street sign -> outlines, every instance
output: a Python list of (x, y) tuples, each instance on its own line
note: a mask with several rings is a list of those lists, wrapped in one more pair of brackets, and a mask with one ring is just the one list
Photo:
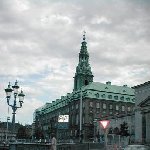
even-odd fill
[(104, 129), (108, 127), (107, 126), (111, 123), (110, 122), (109, 120), (103, 120), (101, 121), (100, 122), (100, 123)]

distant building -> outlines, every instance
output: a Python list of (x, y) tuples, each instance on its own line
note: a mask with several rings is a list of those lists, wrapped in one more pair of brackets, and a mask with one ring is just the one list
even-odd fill
[[(4, 128), (0, 128), (0, 142), (6, 141), (7, 140), (10, 141), (15, 139), (16, 135), (17, 134), (12, 133), (11, 131)], [(8, 139), (6, 139), (6, 138), (7, 138)]]
[[(134, 123), (134, 111), (135, 99), (134, 90), (126, 85), (120, 86), (112, 85), (110, 81), (106, 82), (106, 84), (97, 82), (93, 82), (93, 76), (89, 62), (89, 54), (87, 50), (87, 44), (85, 40), (85, 36), (84, 34), (79, 56), (79, 62), (76, 68), (76, 71), (74, 79), (74, 87), (73, 91), (65, 96), (61, 96), (61, 98), (56, 100), (51, 103), (47, 103), (42, 107), (35, 110), (34, 117), (34, 133), (37, 137), (39, 135), (42, 137), (48, 137), (53, 131), (57, 135), (57, 139), (60, 140), (72, 139), (76, 141), (79, 139), (80, 133), (80, 103), (82, 99), (82, 138), (86, 141), (88, 141), (98, 134), (101, 134), (99, 129), (98, 120), (107, 119), (112, 120), (111, 125), (114, 128), (124, 121), (129, 122), (130, 119), (130, 130)], [(58, 129), (58, 115), (69, 115), (69, 119), (68, 128), (64, 128)], [(96, 128), (95, 125), (95, 119), (96, 121)]]
[(135, 100), (136, 98), (135, 107), (135, 136), (135, 140), (136, 142), (145, 143), (150, 143), (150, 81), (149, 81), (142, 84), (138, 85), (132, 88), (136, 89), (135, 90)]
[[(0, 122), (0, 141), (10, 140), (8, 141), (13, 140), (16, 138), (16, 134), (18, 130), (18, 129), (20, 126), (20, 124), (18, 123), (15, 124), (16, 128), (16, 132), (14, 133), (12, 133), (12, 123), (8, 122), (8, 124), (7, 126), (7, 122)], [(6, 127), (8, 126), (8, 128)]]
[[(19, 130), (21, 126), (22, 128), (22, 125), (18, 123), (15, 123), (15, 133), (12, 132), (12, 123), (10, 122), (6, 123), (8, 122), (0, 122), (0, 142), (3, 141), (9, 140), (7, 141), (15, 140), (17, 137), (18, 130)], [(28, 125), (26, 125), (26, 128), (29, 128), (27, 129), (31, 128), (30, 131), (31, 132), (32, 131), (32, 128)], [(30, 132), (30, 135), (32, 134)]]

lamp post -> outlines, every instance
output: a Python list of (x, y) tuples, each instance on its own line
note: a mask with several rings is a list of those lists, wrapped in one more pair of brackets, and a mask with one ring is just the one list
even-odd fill
[(96, 127), (97, 119), (94, 119), (93, 123), (94, 127), (93, 131), (94, 129), (94, 137), (93, 135), (94, 139), (93, 137), (93, 142), (96, 142)]
[(79, 142), (82, 143), (82, 137), (83, 139), (82, 134), (82, 102), (83, 104), (82, 99), (82, 88), (81, 86), (81, 90), (80, 103), (80, 129), (79, 127), (80, 130), (79, 135), (80, 133), (79, 137), (79, 139), (80, 137)]
[[(12, 118), (12, 131), (14, 134), (15, 130), (15, 117), (16, 111), (17, 109), (22, 107), (22, 105), (24, 98), (25, 95), (21, 89), (21, 91), (18, 95), (18, 90), (19, 88), (17, 80), (16, 79), (15, 85), (11, 87), (10, 83), (9, 81), (8, 88), (5, 89), (7, 102), (8, 106), (9, 106), (11, 107), (13, 112), (12, 115), (13, 115)], [(12, 104), (10, 104), (11, 94), (13, 91), (14, 93), (14, 100)], [(17, 98), (18, 96), (20, 105), (18, 107), (17, 104)]]
[(110, 121), (108, 120), (104, 120), (100, 121), (100, 123), (104, 130), (105, 138), (105, 144), (106, 150), (107, 150), (107, 128), (110, 123)]
[(8, 127), (8, 120), (10, 120), (10, 117), (7, 117), (7, 126), (6, 137), (6, 141), (7, 143), (8, 135), (8, 130), (9, 132)]

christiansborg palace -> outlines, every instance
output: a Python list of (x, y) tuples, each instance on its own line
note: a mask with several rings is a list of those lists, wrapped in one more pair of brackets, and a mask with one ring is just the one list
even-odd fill
[[(99, 120), (110, 119), (109, 130), (108, 132), (111, 134), (117, 134), (119, 127), (120, 129), (120, 124), (127, 123), (128, 128), (128, 132), (133, 139), (135, 139), (135, 127), (136, 129), (135, 120), (135, 114), (139, 109), (136, 107), (141, 107), (145, 104), (135, 105), (136, 101), (135, 96), (135, 90), (138, 90), (139, 87), (141, 88), (141, 86), (137, 86), (131, 88), (126, 85), (119, 86), (115, 85), (112, 85), (110, 81), (103, 83), (93, 81), (93, 74), (89, 62), (89, 54), (87, 48), (87, 44), (85, 39), (85, 35), (83, 35), (83, 40), (81, 44), (81, 48), (79, 54), (79, 61), (76, 70), (74, 78), (74, 88), (72, 92), (65, 95), (60, 98), (55, 100), (50, 103), (47, 103), (43, 106), (35, 110), (34, 117), (34, 133), (36, 137), (38, 133), (42, 138), (48, 138), (52, 133), (56, 133), (58, 141), (69, 140), (71, 139), (78, 142), (80, 136), (85, 141), (89, 141), (104, 134), (99, 124)], [(61, 127), (59, 126), (58, 119), (59, 115), (69, 115), (69, 122)], [(142, 136), (149, 138), (147, 134), (146, 130), (141, 133), (141, 139), (142, 141)], [(150, 86), (149, 81), (146, 85)], [(144, 124), (145, 128), (146, 128), (146, 121)], [(140, 117), (142, 118), (142, 113)], [(142, 101), (146, 99), (142, 99)], [(142, 121), (141, 124), (142, 127)], [(139, 138), (139, 136), (136, 137)]]

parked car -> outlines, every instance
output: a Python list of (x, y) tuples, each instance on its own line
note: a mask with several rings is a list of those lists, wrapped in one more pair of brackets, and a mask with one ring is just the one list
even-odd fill
[(150, 150), (150, 147), (145, 145), (128, 145), (127, 148), (126, 146), (124, 150)]

